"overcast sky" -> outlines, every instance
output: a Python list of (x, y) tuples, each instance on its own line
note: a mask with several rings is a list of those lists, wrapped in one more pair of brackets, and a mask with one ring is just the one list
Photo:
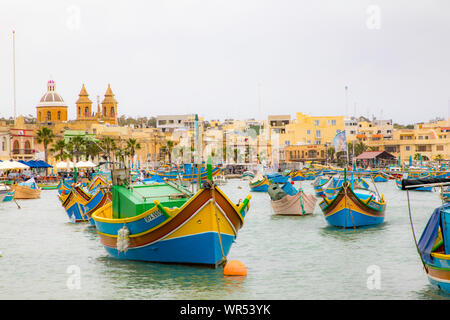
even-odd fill
[[(132, 116), (152, 116), (162, 114), (198, 113), (208, 119), (234, 119), (265, 118), (270, 114), (294, 114), (300, 112), (312, 115), (344, 115), (346, 111), (345, 86), (348, 86), (348, 113), (359, 115), (389, 118), (399, 123), (410, 123), (448, 116), (450, 93), (450, 1), (416, 0), (367, 1), (363, 0), (273, 0), (200, 0), (92, 1), (1, 0), (0, 8), (0, 116), (13, 116), (13, 69), (12, 30), (16, 30), (16, 78), (18, 114), (36, 114), (35, 107), (46, 90), (46, 84), (50, 77), (56, 82), (56, 90), (69, 106), (69, 118), (75, 119), (75, 102), (84, 83), (92, 101), (104, 95), (109, 82), (119, 104), (117, 113)], [(258, 105), (258, 83), (261, 90), (261, 114)]]

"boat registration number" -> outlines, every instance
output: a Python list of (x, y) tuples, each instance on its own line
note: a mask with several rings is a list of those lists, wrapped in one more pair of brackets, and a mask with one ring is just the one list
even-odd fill
[(152, 221), (162, 215), (162, 213), (158, 210), (148, 215), (144, 218), (147, 223)]

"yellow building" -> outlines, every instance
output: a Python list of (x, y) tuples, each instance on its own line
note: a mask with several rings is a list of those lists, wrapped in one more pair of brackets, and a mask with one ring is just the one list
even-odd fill
[(396, 156), (396, 157), (400, 156), (402, 161), (408, 161), (410, 156), (414, 158), (416, 154), (422, 155), (422, 160), (435, 160), (437, 156), (443, 159), (450, 159), (450, 127), (447, 122), (440, 123), (416, 124), (414, 129), (394, 129), (392, 139), (370, 139), (363, 142), (374, 150), (381, 151), (386, 151)]
[(96, 113), (93, 112), (92, 107), (92, 102), (89, 98), (87, 91), (83, 83), (79, 96), (78, 100), (76, 102), (77, 120), (82, 121), (98, 122), (101, 121), (114, 125), (117, 124), (117, 101), (114, 97), (114, 95), (109, 84), (103, 100), (101, 106), (98, 104)]
[(287, 124), (285, 128), (285, 133), (279, 134), (281, 146), (286, 146), (298, 144), (311, 145), (318, 145), (328, 143), (332, 143), (332, 141), (338, 132), (345, 130), (344, 117), (342, 116), (311, 116), (298, 112), (296, 115), (296, 119)]
[(47, 84), (47, 91), (42, 97), (39, 103), (36, 108), (37, 116), (37, 123), (54, 123), (67, 121), (67, 106), (62, 98), (55, 90), (55, 83), (53, 80), (49, 80)]

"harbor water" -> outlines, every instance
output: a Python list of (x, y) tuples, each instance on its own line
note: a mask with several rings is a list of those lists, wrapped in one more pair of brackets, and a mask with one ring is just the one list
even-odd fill
[[(384, 193), (387, 203), (385, 223), (375, 227), (345, 230), (328, 226), (317, 204), (314, 215), (302, 217), (273, 215), (269, 195), (265, 193), (252, 193), (251, 206), (244, 223), (228, 256), (228, 260), (239, 260), (247, 266), (247, 277), (225, 277), (222, 268), (212, 269), (204, 267), (116, 260), (110, 257), (100, 243), (96, 230), (87, 224), (71, 224), (54, 190), (43, 190), (39, 200), (17, 200), (20, 210), (14, 202), (0, 203), (0, 299), (262, 299), (290, 300), (295, 299), (445, 299), (449, 298), (429, 284), (416, 249), (410, 223), (406, 191), (397, 190), (394, 181), (377, 184), (378, 192)], [(423, 192), (411, 191), (410, 195), (412, 215), (417, 241), (434, 208), (441, 204), (438, 192)], [(247, 180), (232, 179), (221, 188), (235, 203), (250, 193)], [(313, 193), (311, 181), (295, 182), (308, 193)]]

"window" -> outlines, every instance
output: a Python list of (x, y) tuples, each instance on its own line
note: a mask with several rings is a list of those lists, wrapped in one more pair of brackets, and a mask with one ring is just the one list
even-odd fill
[(89, 115), (89, 108), (87, 107), (85, 107), (85, 117), (88, 117)]
[(423, 140), (423, 136), (419, 136), (419, 140)]
[(312, 133), (311, 132), (310, 130), (307, 130), (307, 133), (308, 135)]
[(111, 107), (110, 114), (111, 117), (114, 117), (115, 116), (114, 107)]
[(47, 121), (51, 121), (51, 112), (49, 111), (47, 111)]
[(321, 138), (321, 131), (320, 130), (316, 130), (316, 138)]
[(332, 126), (336, 126), (336, 120), (332, 120), (331, 122)]
[(60, 120), (61, 120), (61, 111), (58, 111), (57, 114), (57, 119)]
[(437, 151), (443, 151), (444, 150), (444, 146), (442, 145), (437, 145), (436, 148)]
[(319, 125), (319, 120), (314, 120), (314, 125), (317, 126)]
[(17, 150), (18, 152), (19, 148), (19, 143), (16, 139), (13, 144), (13, 150)]
[(405, 150), (408, 151), (410, 151), (410, 146), (405, 146)]

